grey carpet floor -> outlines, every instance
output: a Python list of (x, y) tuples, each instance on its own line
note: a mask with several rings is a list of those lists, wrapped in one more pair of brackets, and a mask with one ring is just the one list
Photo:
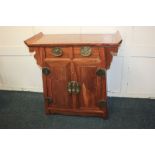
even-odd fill
[(86, 117), (74, 116), (52, 115), (45, 115), (44, 112), (43, 97), (42, 93), (23, 92), (9, 91), (0, 91), (0, 128), (3, 129), (55, 129), (112, 129), (155, 129), (155, 100), (147, 99), (120, 98), (114, 98), (116, 97), (109, 98), (109, 118), (106, 120), (96, 117)]

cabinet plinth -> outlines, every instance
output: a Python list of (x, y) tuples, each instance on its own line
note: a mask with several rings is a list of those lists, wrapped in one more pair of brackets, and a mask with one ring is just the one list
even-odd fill
[(107, 117), (108, 112), (107, 103), (107, 87), (106, 83), (107, 79), (106, 71), (110, 68), (110, 65), (112, 61), (113, 55), (116, 55), (119, 47), (122, 41), (120, 34), (118, 32), (114, 34), (72, 34), (44, 35), (42, 32), (25, 41), (25, 43), (29, 48), (29, 52), (35, 52), (34, 56), (38, 65), (42, 68), (43, 89), (44, 93), (45, 110), (47, 114), (56, 114), (73, 115), (92, 116)]

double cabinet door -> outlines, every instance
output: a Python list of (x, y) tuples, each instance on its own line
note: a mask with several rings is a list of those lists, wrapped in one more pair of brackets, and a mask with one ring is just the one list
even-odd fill
[(98, 47), (93, 47), (85, 46), (83, 47), (63, 47), (45, 48), (45, 55), (43, 71), (44, 86), (46, 90), (46, 94), (45, 98), (49, 108), (51, 109), (55, 109), (82, 110), (103, 110), (106, 103), (106, 73), (101, 58), (100, 51)]

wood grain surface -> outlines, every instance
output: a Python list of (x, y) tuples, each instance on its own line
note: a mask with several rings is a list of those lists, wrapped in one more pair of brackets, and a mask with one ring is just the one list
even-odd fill
[[(107, 82), (106, 70), (110, 68), (110, 65), (112, 61), (113, 55), (116, 55), (118, 51), (118, 48), (122, 41), (120, 34), (118, 32), (114, 34), (70, 34), (44, 35), (42, 32), (26, 40), (25, 43), (29, 48), (29, 52), (35, 52), (34, 56), (38, 64), (41, 68), (45, 67), (49, 69), (50, 73), (47, 75), (43, 73), (43, 86), (45, 102), (45, 110), (46, 114), (55, 114), (53, 113), (68, 115), (96, 116), (99, 116), (105, 118), (108, 116), (107, 99)], [(72, 81), (77, 82), (80, 86), (80, 92), (77, 94), (68, 92), (67, 87), (68, 83)], [(87, 56), (83, 56), (81, 53), (81, 48), (88, 45), (91, 49), (91, 54)], [(57, 56), (52, 53), (55, 46), (61, 49), (62, 55)], [(99, 68), (105, 71), (105, 76), (98, 76), (96, 72)], [(105, 104), (102, 108), (100, 105), (101, 101), (105, 101)], [(52, 100), (49, 104), (47, 98)]]

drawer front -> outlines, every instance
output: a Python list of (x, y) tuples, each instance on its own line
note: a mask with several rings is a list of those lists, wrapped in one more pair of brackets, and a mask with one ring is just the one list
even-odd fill
[(46, 54), (46, 58), (71, 58), (72, 54), (72, 47), (47, 47), (46, 49), (45, 47)]
[(98, 47), (86, 46), (78, 46), (74, 47), (74, 51), (73, 49), (74, 55), (73, 53), (74, 57), (75, 58), (99, 58), (99, 48)]

